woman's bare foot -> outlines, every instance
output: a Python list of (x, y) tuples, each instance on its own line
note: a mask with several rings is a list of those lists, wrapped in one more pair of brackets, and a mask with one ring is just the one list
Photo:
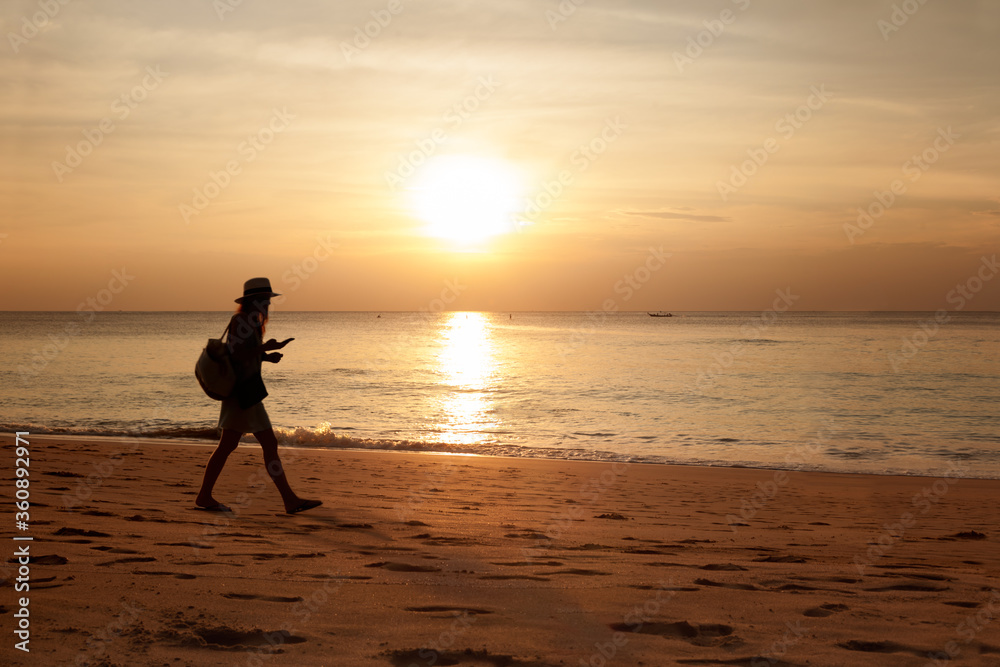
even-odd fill
[(322, 501), (316, 500), (307, 500), (299, 499), (294, 505), (285, 505), (286, 513), (291, 514), (295, 514), (318, 507), (322, 505)]
[(229, 507), (217, 501), (213, 498), (203, 499), (199, 497), (195, 501), (198, 508), (209, 511), (229, 512), (233, 511)]

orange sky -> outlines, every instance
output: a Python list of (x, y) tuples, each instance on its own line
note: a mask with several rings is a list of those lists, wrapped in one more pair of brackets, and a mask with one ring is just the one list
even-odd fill
[[(948, 293), (975, 276), (1000, 241), (1000, 97), (995, 67), (1000, 60), (1000, 3), (961, 0), (924, 4), (876, 2), (634, 1), (509, 0), (505, 2), (301, 2), (39, 3), (4, 3), (1, 52), (0, 275), (6, 285), (0, 310), (70, 310), (107, 287), (117, 271), (128, 277), (107, 308), (131, 310), (213, 310), (230, 308), (245, 278), (265, 274), (286, 297), (285, 310), (414, 310), (427, 307), (452, 285), (461, 287), (448, 308), (463, 310), (596, 310), (609, 300), (624, 310), (754, 310), (770, 306), (776, 289), (792, 289), (800, 310), (929, 310), (949, 307)], [(429, 234), (410, 197), (427, 163), (456, 154), (487, 159), (516, 171), (522, 188), (507, 232), (468, 247)], [(986, 280), (965, 308), (1000, 311), (1000, 281)], [(480, 224), (492, 192), (474, 192), (467, 225)], [(443, 207), (467, 185), (438, 176)]]

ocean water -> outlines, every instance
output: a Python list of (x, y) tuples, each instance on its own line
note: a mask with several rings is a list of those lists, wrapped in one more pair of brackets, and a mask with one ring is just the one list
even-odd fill
[[(266, 406), (282, 444), (312, 447), (421, 450), (491, 455), (597, 459), (935, 476), (959, 466), (964, 476), (1000, 478), (1000, 313), (949, 313), (942, 323), (931, 313), (679, 313), (669, 318), (653, 318), (644, 313), (335, 313), (275, 311), (266, 337), (292, 338), (279, 365), (265, 364)], [(220, 404), (203, 395), (193, 375), (194, 362), (208, 338), (220, 335), (229, 312), (138, 313), (106, 311), (89, 321), (78, 313), (0, 312), (0, 333), (5, 359), (0, 368), (0, 428), (7, 431), (171, 438), (214, 438)]]

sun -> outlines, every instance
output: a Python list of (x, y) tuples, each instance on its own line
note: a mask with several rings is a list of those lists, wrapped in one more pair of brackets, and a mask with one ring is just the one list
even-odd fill
[(426, 234), (447, 239), (459, 245), (467, 246), (479, 244), (493, 237), (516, 230), (516, 216), (522, 202), (522, 188), (517, 170), (507, 162), (494, 158), (461, 155), (435, 157), (429, 160), (418, 175), (410, 191), (412, 208), (416, 215), (427, 224)]

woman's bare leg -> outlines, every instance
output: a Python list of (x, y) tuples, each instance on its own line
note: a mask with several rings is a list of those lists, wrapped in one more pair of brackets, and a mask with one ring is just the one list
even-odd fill
[(273, 429), (267, 429), (253, 434), (261, 445), (266, 469), (278, 490), (282, 498), (286, 511), (291, 511), (300, 505), (304, 501), (292, 491), (285, 475), (278, 451), (278, 444)]
[(201, 489), (196, 499), (196, 504), (201, 507), (214, 507), (220, 504), (213, 497), (214, 486), (219, 477), (228, 457), (237, 447), (242, 433), (234, 430), (224, 429), (217, 447), (207, 464)]

